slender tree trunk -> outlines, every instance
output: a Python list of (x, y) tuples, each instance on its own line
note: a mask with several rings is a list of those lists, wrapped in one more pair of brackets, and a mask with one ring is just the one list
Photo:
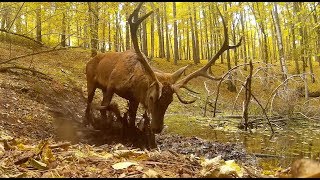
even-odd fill
[(206, 51), (206, 57), (209, 61), (210, 57), (209, 42), (208, 27), (207, 21), (207, 17), (205, 11), (205, 9), (203, 9), (202, 14), (203, 14), (204, 24), (205, 37)]
[[(144, 20), (142, 23), (142, 50), (145, 55), (148, 56), (148, 48), (147, 43), (148, 45), (147, 40), (147, 26), (146, 22), (148, 21)], [(142, 14), (145, 14), (145, 12), (143, 11), (144, 13)], [(120, 29), (119, 32), (121, 32)]]
[[(165, 56), (165, 48), (164, 43), (165, 45), (164, 38), (164, 21), (163, 14), (161, 18), (160, 17), (161, 23), (161, 27), (160, 25), (161, 29), (161, 33), (163, 40), (162, 38), (161, 44), (161, 48), (163, 56), (162, 58), (166, 57)], [(162, 8), (164, 12), (164, 6), (165, 2), (161, 3), (163, 4)]]
[[(304, 35), (303, 30), (301, 25), (299, 28), (299, 33), (301, 37), (300, 44), (301, 49), (300, 52), (301, 54), (300, 55), (302, 63), (303, 70), (304, 74), (306, 72), (305, 57), (304, 59), (305, 53), (304, 37)], [(299, 4), (301, 3), (296, 2), (292, 4), (294, 4), (294, 11), (298, 13), (300, 12), (300, 9)], [(302, 23), (301, 19), (301, 15), (299, 14), (297, 14), (298, 19), (299, 20), (297, 21)]]
[[(316, 48), (316, 60), (319, 64), (320, 67), (320, 28), (317, 28), (316, 31), (317, 35)], [(314, 9), (313, 16), (315, 23), (316, 24), (318, 24), (317, 8), (317, 7), (316, 3), (315, 1), (313, 5)]]
[[(126, 14), (126, 27), (125, 25), (126, 33), (126, 50), (129, 50), (131, 46), (130, 43), (130, 36), (129, 32), (130, 34), (129, 27), (128, 19), (129, 15), (127, 11)], [(127, 9), (129, 9), (128, 6), (129, 8), (129, 3), (127, 2), (125, 2), (125, 7), (126, 5)], [(151, 32), (153, 33), (152, 29)], [(153, 14), (152, 17), (154, 16)]]
[(178, 46), (177, 37), (177, 23), (175, 19), (176, 17), (176, 4), (177, 3), (173, 2), (173, 10), (174, 26), (174, 64), (177, 65), (177, 61), (179, 58)]
[(97, 55), (98, 45), (98, 16), (99, 18), (98, 11), (98, 2), (88, 2), (88, 6), (90, 15), (90, 26), (91, 44), (92, 55), (93, 57), (96, 53)]
[(106, 50), (106, 23), (104, 20), (102, 23), (102, 44), (101, 51), (103, 54)]
[[(246, 66), (247, 60), (247, 56), (246, 43), (247, 45), (246, 40), (247, 42), (246, 38), (243, 38), (243, 46), (242, 44), (244, 52), (244, 57), (243, 57), (245, 65), (244, 66), (244, 70), (247, 70), (247, 64)], [(245, 30), (244, 23), (243, 19), (245, 18), (245, 13), (246, 12), (242, 11), (240, 13), (240, 18), (242, 33), (243, 36), (246, 37), (245, 34)]]
[(64, 11), (62, 15), (62, 26), (61, 41), (61, 46), (64, 47), (66, 46), (66, 12)]
[(110, 20), (111, 22), (110, 14), (107, 14), (108, 20), (108, 49), (110, 52), (112, 48), (112, 44), (111, 46), (112, 43), (111, 38), (111, 25)]
[[(170, 45), (169, 38), (169, 31), (168, 26), (167, 13), (166, 6), (166, 2), (164, 2), (164, 16), (165, 20), (166, 34), (166, 53), (167, 51), (166, 55), (166, 59), (169, 63), (170, 59), (170, 47), (169, 43)], [(176, 36), (173, 37), (176, 38)]]
[[(296, 74), (300, 74), (300, 71), (298, 59), (296, 56), (296, 47), (295, 30), (295, 25), (294, 20), (291, 20), (290, 25), (291, 25), (292, 45), (292, 50), (291, 55), (295, 63), (295, 66)], [(296, 12), (295, 10), (297, 9), (293, 8), (293, 16), (292, 18), (296, 16)], [(286, 6), (287, 10), (290, 14), (290, 11), (288, 5), (289, 4), (287, 1)]]
[(157, 14), (157, 23), (158, 37), (158, 41), (159, 45), (158, 43), (159, 49), (159, 56), (157, 57), (162, 58), (164, 57), (162, 46), (162, 42), (163, 40), (161, 32), (161, 22), (159, 9), (156, 10)]
[[(308, 60), (309, 65), (309, 69), (312, 83), (315, 83), (315, 80), (313, 70), (313, 66), (311, 58), (311, 57), (310, 53), (311, 54), (310, 50), (311, 52), (310, 46), (309, 48), (310, 43), (308, 40), (305, 44), (306, 54), (307, 58), (306, 56), (306, 60)], [(309, 38), (308, 34), (307, 27), (304, 27), (305, 36), (303, 36), (307, 39), (309, 39), (308, 36)]]
[[(150, 32), (151, 36), (151, 46), (150, 57), (150, 61), (154, 56), (154, 45), (155, 47), (154, 38), (154, 18), (155, 20), (154, 16), (154, 12), (151, 16), (151, 28)], [(153, 12), (154, 10), (153, 2), (150, 2), (152, 7)]]
[(40, 41), (41, 43), (42, 39), (42, 30), (41, 15), (41, 5), (39, 4), (36, 10), (36, 37), (37, 41)]
[(187, 55), (187, 60), (188, 60), (192, 59), (190, 57), (191, 52), (190, 54), (190, 41), (189, 43), (190, 39), (189, 41), (190, 32), (189, 34), (190, 30), (189, 25), (189, 20), (188, 19), (186, 20), (187, 24), (186, 37), (186, 42), (187, 40), (186, 44), (187, 52), (186, 57)]
[[(232, 23), (232, 27), (233, 33), (232, 32), (233, 36), (233, 40), (234, 44), (238, 43), (236, 41), (236, 31), (237, 33), (235, 26), (233, 22), (230, 23)], [(238, 48), (236, 48), (233, 50), (234, 54), (234, 61), (236, 67), (238, 64), (238, 52), (237, 54)]]
[(278, 46), (280, 61), (281, 68), (283, 75), (283, 80), (286, 80), (287, 78), (288, 71), (287, 70), (286, 60), (285, 60), (283, 47), (282, 36), (280, 25), (279, 18), (278, 14), (277, 3), (274, 2), (273, 15), (275, 23), (274, 25), (275, 25), (277, 37)]
[(199, 37), (198, 34), (197, 21), (198, 23), (197, 19), (195, 3), (193, 1), (193, 6), (194, 20), (194, 24), (195, 36), (194, 34), (195, 38), (195, 61), (198, 63), (200, 63), (199, 46), (199, 39), (198, 41)]
[[(118, 13), (116, 10), (115, 17), (115, 21), (116, 19), (115, 25), (114, 29), (115, 28), (114, 43), (114, 47), (116, 52), (120, 51), (119, 50), (118, 35), (119, 31), (118, 33), (118, 25), (119, 21), (118, 17)], [(142, 34), (140, 33), (139, 33), (140, 35)], [(141, 41), (141, 38), (140, 39)]]
[(191, 32), (192, 38), (191, 42), (192, 40), (192, 50), (193, 60), (195, 64), (197, 64), (200, 62), (196, 60), (196, 50), (195, 35), (194, 30), (192, 17), (191, 13), (191, 9), (190, 6), (188, 6), (190, 23), (191, 27)]
[[(229, 71), (231, 68), (230, 55), (230, 51), (228, 48), (227, 53), (227, 65)], [(229, 25), (229, 15), (225, 15), (228, 17), (225, 17), (225, 21), (227, 28), (227, 32), (226, 32), (228, 35), (229, 27), (228, 29)], [(227, 12), (227, 3), (225, 3), (224, 6), (224, 11)]]

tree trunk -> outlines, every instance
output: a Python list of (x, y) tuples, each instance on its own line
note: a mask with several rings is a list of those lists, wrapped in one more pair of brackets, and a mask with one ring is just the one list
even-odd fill
[[(169, 43), (170, 45), (169, 38), (169, 32), (168, 25), (166, 6), (166, 2), (164, 2), (164, 16), (165, 20), (166, 34), (166, 59), (169, 63), (170, 59), (170, 47)], [(174, 38), (176, 38), (175, 36)]]
[(101, 52), (104, 53), (106, 49), (106, 30), (105, 32), (106, 28), (106, 23), (104, 20), (102, 23), (102, 43)]
[(188, 32), (190, 32), (189, 25), (189, 21), (187, 18), (186, 23), (187, 23), (186, 36), (186, 42), (187, 40), (186, 45), (187, 50), (185, 51), (187, 51), (186, 56), (187, 56), (187, 60), (190, 60), (190, 53), (191, 55), (190, 50), (190, 44), (189, 40), (190, 42), (189, 37), (190, 33)]
[[(151, 36), (151, 46), (150, 57), (150, 61), (154, 56), (154, 44), (155, 46), (154, 39), (154, 13), (152, 13), (151, 18), (151, 28), (150, 32)], [(153, 2), (150, 2), (152, 7), (153, 12), (154, 10)]]
[(64, 47), (66, 46), (66, 11), (64, 11), (62, 15), (62, 26), (61, 41), (61, 46)]
[[(147, 57), (148, 55), (148, 48), (147, 43), (148, 45), (147, 40), (147, 27), (146, 22), (148, 21), (144, 20), (142, 23), (142, 33), (141, 31), (142, 35), (142, 51)], [(145, 14), (144, 9), (142, 10), (143, 14)], [(121, 32), (120, 28), (119, 31), (120, 32)]]
[[(320, 67), (320, 30), (319, 26), (316, 30), (317, 35), (316, 48), (316, 61), (318, 61)], [(319, 24), (318, 23), (317, 8), (316, 10), (317, 6), (315, 1), (314, 4), (314, 11), (313, 15), (315, 23), (315, 24)]]
[(91, 40), (91, 44), (92, 56), (93, 56), (98, 52), (96, 52), (98, 49), (98, 16), (99, 18), (98, 11), (98, 2), (88, 2), (88, 6), (90, 15), (90, 28)]
[[(164, 21), (163, 14), (161, 18), (160, 17), (161, 23), (161, 32), (162, 38), (163, 38), (161, 42), (161, 46), (163, 57), (162, 58), (166, 57), (165, 56), (165, 50), (164, 46), (165, 48), (164, 43), (165, 45), (164, 38)], [(165, 3), (166, 2), (161, 3), (164, 5)], [(163, 12), (164, 10), (164, 6), (162, 6), (163, 8)]]
[(112, 44), (111, 46), (112, 43), (111, 38), (111, 25), (110, 20), (111, 22), (110, 14), (107, 14), (108, 20), (108, 49), (110, 52), (112, 48)]
[[(205, 37), (206, 51), (206, 57), (209, 61), (210, 58), (210, 54), (209, 43), (208, 26), (207, 19), (208, 19), (206, 15), (205, 9), (203, 9), (202, 14), (203, 14), (204, 24)], [(211, 68), (210, 69), (211, 71)]]
[(36, 37), (37, 41), (41, 42), (42, 40), (42, 33), (41, 35), (42, 31), (41, 14), (41, 5), (39, 4), (36, 10)]
[(163, 38), (161, 32), (161, 22), (159, 9), (156, 10), (157, 14), (157, 22), (158, 38), (159, 54), (160, 55), (157, 57), (162, 58), (164, 57), (162, 46), (162, 44)]
[[(128, 19), (129, 15), (127, 11), (126, 12), (126, 27), (125, 25), (126, 33), (126, 50), (129, 50), (131, 46), (130, 43), (130, 35)], [(127, 2), (125, 2), (125, 5), (128, 11), (129, 8), (129, 3)], [(151, 29), (151, 33), (153, 32)], [(153, 18), (153, 15), (152, 16)]]
[[(246, 66), (247, 60), (247, 56), (246, 43), (247, 45), (246, 40), (247, 42), (246, 38), (244, 38), (243, 39), (243, 43), (242, 41), (243, 45), (242, 44), (244, 52), (243, 56), (244, 62), (245, 63), (244, 68), (245, 72), (247, 69), (247, 64)], [(246, 37), (245, 34), (245, 30), (244, 30), (245, 28), (243, 19), (245, 18), (245, 13), (246, 12), (242, 11), (240, 13), (240, 19), (241, 25), (242, 35), (245, 37)]]
[[(116, 19), (115, 25), (114, 29), (115, 28), (114, 40), (114, 44), (115, 52), (119, 52), (119, 45), (118, 40), (119, 42), (118, 36), (119, 32), (118, 31), (118, 27), (119, 21), (118, 17), (118, 13), (116, 10), (115, 17), (115, 21)], [(140, 37), (140, 41), (141, 43), (141, 39)], [(141, 33), (140, 34), (141, 36)], [(140, 48), (141, 50), (141, 47)]]
[(177, 65), (177, 61), (179, 58), (178, 46), (177, 37), (177, 23), (175, 19), (176, 17), (176, 4), (177, 3), (173, 2), (173, 10), (174, 26), (174, 64)]
[(280, 61), (281, 68), (283, 75), (283, 80), (286, 80), (287, 78), (288, 71), (287, 70), (286, 60), (285, 60), (283, 47), (282, 36), (280, 25), (278, 13), (277, 4), (278, 3), (274, 2), (273, 15), (275, 23), (277, 38), (278, 46)]
[(198, 41), (199, 37), (198, 34), (197, 21), (198, 23), (197, 19), (195, 3), (193, 1), (193, 8), (194, 18), (194, 22), (195, 38), (195, 61), (198, 63), (200, 63), (199, 46), (199, 39)]
[[(301, 59), (303, 66), (302, 64), (303, 70), (303, 72), (306, 72), (305, 57), (304, 58), (305, 54), (304, 39), (304, 35), (302, 27), (302, 25), (300, 25), (299, 30), (299, 35), (301, 36), (300, 45), (301, 49), (300, 53), (301, 53), (300, 55)], [(296, 2), (292, 4), (294, 4), (294, 11), (298, 13), (300, 12), (300, 9), (299, 4), (301, 3)], [(301, 19), (301, 15), (299, 14), (297, 14), (298, 19), (299, 20), (297, 21), (302, 23)]]
[(195, 35), (194, 30), (192, 17), (191, 13), (191, 9), (189, 5), (188, 7), (189, 9), (188, 8), (189, 12), (189, 16), (191, 28), (192, 40), (191, 39), (192, 43), (192, 52), (194, 63), (196, 64), (200, 63), (196, 60), (196, 50)]

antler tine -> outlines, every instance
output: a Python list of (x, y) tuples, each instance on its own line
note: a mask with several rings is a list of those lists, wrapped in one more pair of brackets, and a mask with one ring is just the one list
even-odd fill
[(223, 17), (218, 7), (216, 5), (219, 14), (221, 17), (223, 26), (224, 34), (224, 41), (221, 47), (217, 53), (212, 57), (206, 65), (194, 72), (190, 74), (173, 85), (174, 89), (178, 89), (185, 86), (190, 80), (199, 76), (202, 76), (212, 80), (219, 80), (222, 78), (220, 77), (216, 77), (209, 75), (207, 71), (218, 58), (222, 55), (224, 51), (232, 49), (234, 49), (240, 46), (242, 41), (242, 36), (239, 41), (236, 45), (229, 45), (228, 34), (226, 25)]
[(128, 20), (128, 21), (130, 28), (131, 37), (133, 45), (135, 51), (139, 57), (138, 59), (143, 66), (146, 70), (151, 76), (152, 78), (160, 84), (160, 83), (156, 77), (155, 74), (151, 68), (151, 67), (147, 61), (147, 59), (145, 55), (140, 51), (138, 43), (137, 34), (137, 30), (142, 21), (143, 21), (154, 12), (152, 11), (146, 14), (140, 18), (138, 16), (140, 9), (143, 3), (144, 2), (140, 2), (139, 4), (133, 12), (129, 15)]

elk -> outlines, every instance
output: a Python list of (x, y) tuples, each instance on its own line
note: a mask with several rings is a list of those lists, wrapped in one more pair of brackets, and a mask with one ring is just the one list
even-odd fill
[(114, 94), (114, 93), (129, 101), (129, 127), (133, 127), (135, 124), (136, 115), (139, 104), (143, 105), (146, 114), (151, 115), (151, 121), (150, 125), (152, 133), (161, 133), (164, 123), (164, 115), (169, 105), (173, 100), (173, 94), (175, 94), (181, 103), (188, 104), (195, 102), (195, 100), (188, 101), (184, 100), (179, 96), (178, 91), (181, 87), (194, 92), (186, 86), (189, 81), (199, 76), (202, 76), (213, 80), (217, 80), (221, 79), (208, 74), (207, 70), (219, 57), (224, 51), (238, 47), (241, 43), (241, 38), (237, 45), (231, 46), (228, 43), (228, 37), (226, 25), (220, 11), (219, 12), (222, 19), (224, 32), (224, 42), (222, 46), (215, 56), (210, 59), (206, 65), (180, 80), (179, 79), (188, 66), (183, 67), (173, 73), (167, 73), (154, 69), (149, 65), (147, 57), (140, 51), (137, 36), (138, 25), (154, 12), (152, 11), (139, 18), (138, 13), (143, 3), (142, 1), (129, 16), (128, 21), (130, 28), (131, 37), (133, 49), (122, 52), (108, 52), (103, 54), (99, 54), (94, 57), (88, 62), (86, 67), (87, 89), (88, 95), (86, 113), (84, 124), (92, 123), (91, 110), (91, 104), (97, 87), (103, 91), (103, 98), (100, 111), (102, 117), (106, 117), (106, 112)]

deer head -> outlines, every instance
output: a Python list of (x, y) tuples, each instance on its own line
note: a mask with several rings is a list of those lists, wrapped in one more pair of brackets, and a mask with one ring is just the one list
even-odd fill
[(187, 76), (179, 81), (178, 80), (188, 66), (186, 66), (171, 74), (169, 76), (170, 81), (159, 80), (163, 75), (161, 74), (169, 74), (167, 73), (158, 73), (152, 70), (151, 66), (149, 65), (147, 57), (140, 51), (137, 38), (137, 30), (140, 23), (153, 13), (152, 11), (139, 18), (138, 14), (143, 2), (141, 2), (129, 17), (128, 20), (130, 27), (131, 37), (134, 49), (138, 57), (139, 62), (141, 63), (152, 80), (152, 83), (150, 84), (146, 94), (145, 104), (147, 105), (147, 112), (152, 116), (151, 123), (151, 128), (153, 132), (158, 133), (162, 132), (163, 126), (163, 121), (165, 112), (169, 105), (173, 99), (173, 94), (176, 94), (180, 102), (185, 104), (189, 104), (195, 102), (195, 100), (189, 101), (185, 101), (179, 96), (178, 91), (180, 88), (184, 88), (190, 91), (194, 92), (186, 86), (189, 81), (194, 78), (201, 76), (214, 80), (218, 80), (221, 78), (214, 77), (208, 74), (207, 70), (219, 57), (224, 51), (238, 47), (241, 43), (241, 38), (238, 44), (234, 46), (230, 46), (228, 42), (228, 38), (227, 29), (223, 18), (218, 8), (217, 8), (222, 20), (224, 31), (224, 42), (222, 46), (215, 56), (211, 58), (206, 65), (192, 73)]

